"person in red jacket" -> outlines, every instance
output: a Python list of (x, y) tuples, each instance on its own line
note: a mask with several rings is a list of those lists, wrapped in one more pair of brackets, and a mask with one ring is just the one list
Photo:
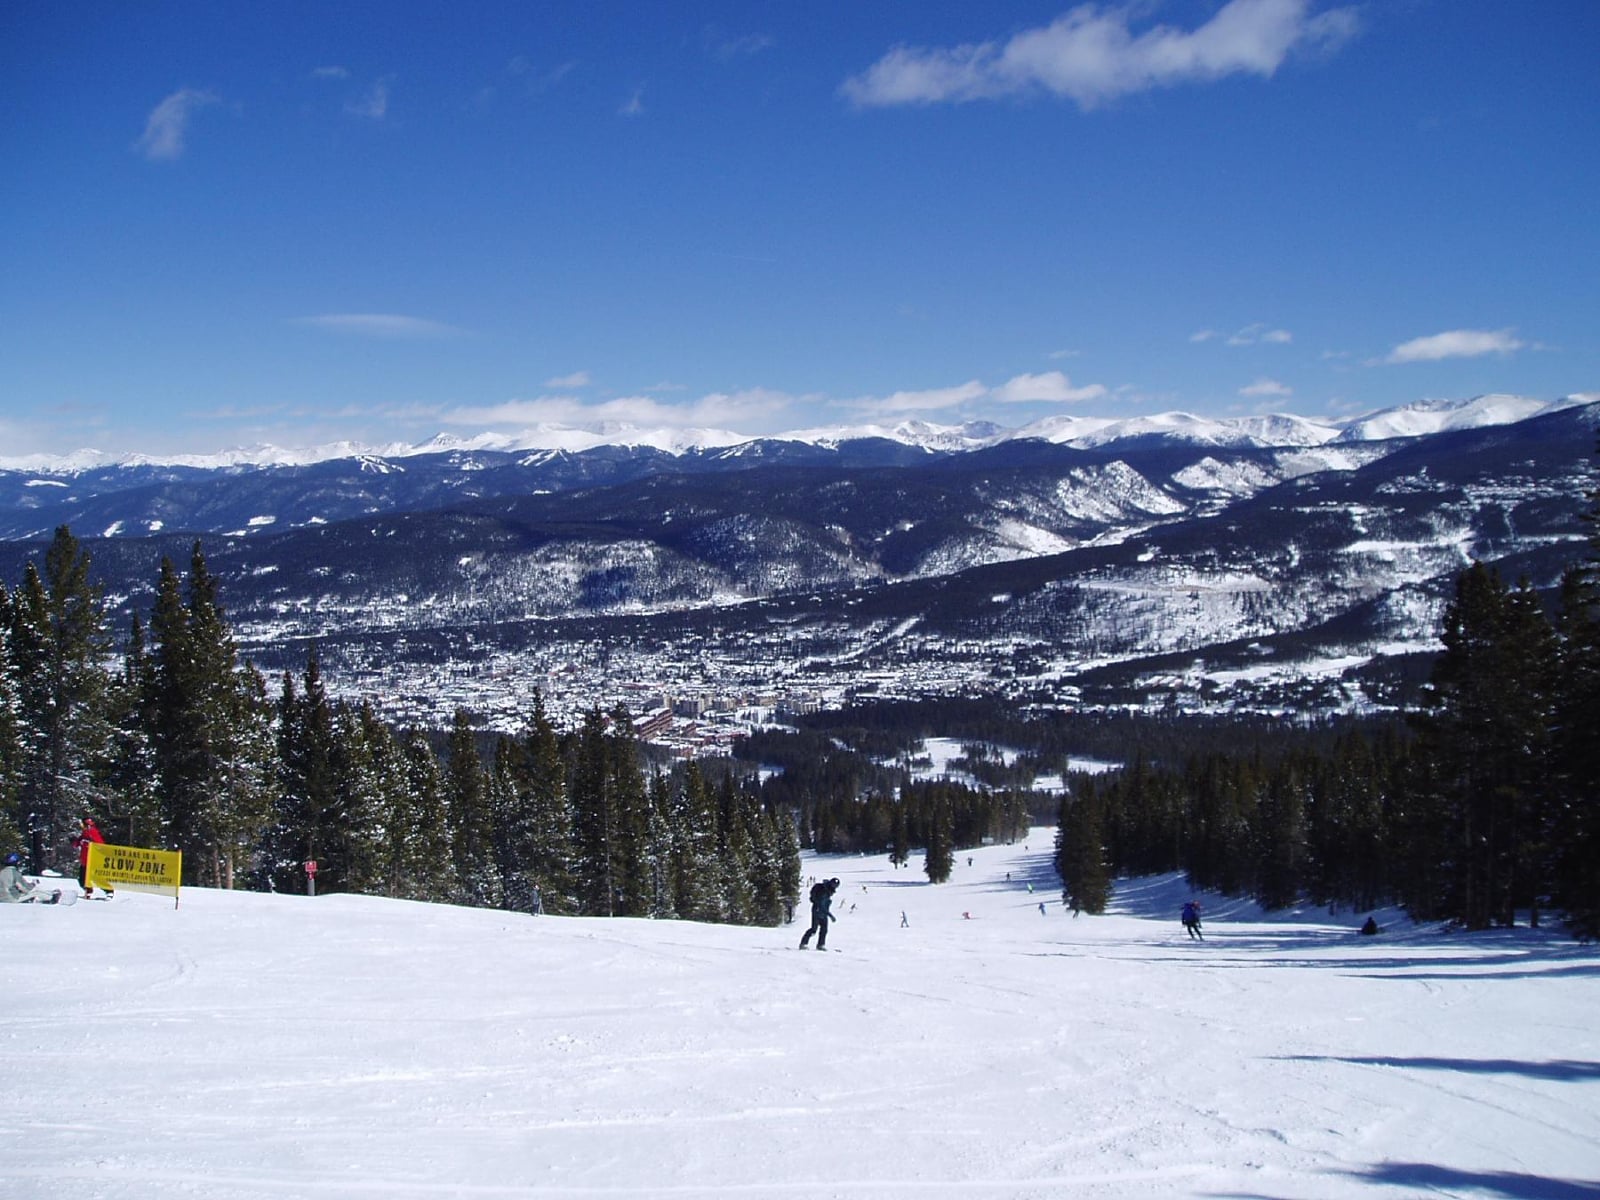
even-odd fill
[[(80, 834), (72, 840), (72, 844), (77, 848), (80, 861), (79, 881), (86, 898), (90, 898), (93, 890), (87, 882), (88, 859), (91, 845), (97, 843), (104, 844), (105, 840), (92, 817), (86, 817)], [(108, 898), (112, 893), (112, 889), (105, 888)]]

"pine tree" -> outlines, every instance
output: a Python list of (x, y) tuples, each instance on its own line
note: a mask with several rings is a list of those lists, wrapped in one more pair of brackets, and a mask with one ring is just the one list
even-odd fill
[(1589, 492), (1591, 506), (1584, 516), (1590, 527), (1589, 556), (1562, 578), (1556, 696), (1553, 717), (1552, 758), (1555, 768), (1550, 818), (1557, 903), (1566, 911), (1570, 925), (1579, 936), (1589, 939), (1600, 938), (1600, 739), (1595, 736), (1600, 727), (1600, 487)]
[(932, 795), (929, 825), (925, 846), (924, 871), (930, 882), (936, 884), (947, 882), (952, 874), (954, 862), (953, 818), (952, 807), (946, 788), (941, 785), (936, 785)]
[(721, 838), (717, 807), (698, 762), (691, 760), (685, 767), (673, 815), (675, 855), (674, 873), (677, 889), (675, 909), (683, 919), (718, 923), (726, 918), (723, 867), (718, 851)]
[(395, 866), (397, 894), (411, 899), (443, 901), (457, 892), (457, 884), (450, 849), (450, 832), (442, 774), (437, 757), (424, 734), (413, 730), (404, 741), (404, 791), (396, 799), (399, 807), (391, 819), (396, 830), (403, 826), (407, 834)]
[(1111, 895), (1110, 874), (1107, 867), (1104, 840), (1104, 799), (1097, 789), (1087, 788), (1080, 793), (1063, 797), (1056, 841), (1057, 870), (1063, 881), (1063, 900), (1074, 912), (1083, 911), (1096, 914), (1104, 912)]
[(618, 836), (615, 798), (611, 793), (610, 752), (606, 742), (606, 720), (597, 706), (587, 712), (577, 736), (569, 776), (568, 792), (573, 808), (577, 895), (582, 914), (616, 916), (618, 881), (615, 876)]
[(296, 692), (292, 675), (285, 674), (278, 709), (278, 777), (273, 818), (268, 831), (263, 867), (274, 889), (296, 891), (305, 889), (304, 863), (314, 861), (318, 863), (317, 887), (322, 890), (342, 890), (348, 869), (340, 854), (346, 834), (339, 826), (338, 778), (336, 773), (334, 713), (321, 678), (319, 655), (314, 645), (309, 651), (301, 693)]
[(12, 607), (12, 659), (18, 685), (17, 702), (22, 795), (21, 814), (32, 862), (40, 867), (68, 861), (67, 839), (81, 817), (95, 810), (96, 766), (102, 764), (110, 733), (105, 706), (106, 676), (101, 666), (109, 650), (99, 589), (90, 581), (89, 559), (65, 525), (58, 527), (45, 555), (43, 578), (32, 561), (26, 565), (23, 586)]
[(1548, 740), (1554, 661), (1554, 636), (1529, 588), (1512, 595), (1492, 569), (1479, 562), (1458, 576), (1455, 598), (1447, 608), (1442, 639), (1445, 648), (1435, 667), (1430, 685), (1432, 714), (1424, 724), (1423, 746), (1449, 831), (1447, 912), (1472, 930), (1513, 923), (1516, 907), (1530, 902), (1549, 885), (1540, 849), (1548, 841), (1539, 797), (1549, 767)]
[(448, 746), (448, 760), (445, 770), (445, 793), (450, 822), (452, 855), (461, 903), (479, 907), (497, 907), (500, 902), (499, 880), (493, 853), (493, 832), (488, 779), (483, 767), (470, 717), (464, 710), (458, 709), (454, 715)]
[(529, 845), (526, 856), (526, 868), (531, 884), (539, 889), (542, 910), (556, 915), (577, 912), (579, 900), (575, 892), (575, 855), (573, 821), (560, 742), (544, 710), (542, 694), (536, 693), (521, 760), (526, 777), (523, 783), (530, 809)]

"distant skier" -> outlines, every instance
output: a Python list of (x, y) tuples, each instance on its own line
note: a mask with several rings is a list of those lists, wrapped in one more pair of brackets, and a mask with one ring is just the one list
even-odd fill
[(909, 924), (906, 912), (903, 910), (901, 914), (900, 928), (907, 928)]
[(1368, 936), (1375, 936), (1381, 932), (1381, 928), (1376, 922), (1374, 917), (1369, 915), (1359, 932), (1363, 935)]
[(1047, 915), (1045, 903), (1041, 901), (1038, 906), (1039, 911), (1041, 915)]
[(1201, 905), (1196, 901), (1191, 900), (1184, 905), (1181, 914), (1181, 920), (1191, 939), (1204, 940), (1201, 928)]
[(818, 935), (817, 946), (818, 951), (825, 949), (828, 925), (831, 919), (831, 905), (833, 897), (840, 885), (840, 879), (833, 878), (828, 880), (814, 884), (810, 892), (811, 916), (811, 926), (801, 938), (800, 949), (807, 949), (813, 933)]

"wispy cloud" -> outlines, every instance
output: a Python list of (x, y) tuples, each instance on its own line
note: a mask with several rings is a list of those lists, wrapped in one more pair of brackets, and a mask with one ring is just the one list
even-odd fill
[(1241, 73), (1269, 78), (1293, 52), (1333, 51), (1354, 36), (1360, 24), (1354, 7), (1315, 13), (1309, 0), (1231, 0), (1193, 31), (1160, 24), (1136, 33), (1130, 23), (1148, 5), (1077, 6), (1048, 25), (1019, 31), (1007, 40), (938, 47), (897, 46), (867, 70), (842, 84), (842, 94), (859, 108), (961, 102), (1045, 93), (1074, 100), (1084, 111), (1129, 94), (1188, 83), (1209, 82)]
[(293, 319), (295, 323), (331, 332), (380, 339), (433, 339), (461, 336), (465, 331), (450, 325), (427, 319), (396, 314), (366, 313), (345, 313), (341, 314), (321, 314)]
[(542, 425), (595, 426), (620, 425), (644, 428), (745, 428), (768, 420), (797, 403), (797, 398), (781, 392), (762, 389), (751, 389), (734, 392), (712, 393), (687, 403), (668, 403), (649, 395), (635, 395), (594, 402), (567, 395), (552, 395), (510, 400), (494, 405), (457, 408), (441, 413), (439, 419), (450, 424), (466, 426), (523, 428)]
[(1107, 389), (1099, 383), (1075, 387), (1064, 373), (1056, 371), (1037, 374), (1023, 374), (1014, 377), (990, 392), (990, 398), (1000, 403), (1077, 403), (1101, 398), (1107, 395)]
[(1397, 345), (1381, 362), (1392, 364), (1439, 361), (1443, 359), (1477, 357), (1488, 354), (1507, 355), (1527, 347), (1527, 343), (1518, 339), (1510, 329), (1495, 331), (1473, 330), (1454, 330), (1417, 338)]
[(618, 115), (628, 117), (642, 116), (645, 111), (643, 100), (644, 87), (641, 85), (633, 91), (629, 97), (619, 108)]
[(545, 381), (544, 386), (549, 388), (564, 389), (571, 389), (588, 387), (592, 381), (589, 372), (584, 370), (580, 370), (570, 374), (553, 378)]
[(716, 59), (723, 62), (755, 56), (775, 45), (775, 39), (765, 34), (753, 33), (739, 35), (729, 33), (714, 24), (703, 27), (701, 38), (702, 44), (707, 54)]
[(883, 397), (863, 396), (846, 402), (846, 407), (877, 415), (888, 416), (915, 412), (938, 411), (975, 402), (989, 395), (990, 389), (977, 380), (973, 380), (953, 387), (913, 391), (899, 391)]
[(985, 403), (1008, 404), (1031, 403), (1076, 403), (1106, 397), (1109, 393), (1102, 384), (1075, 386), (1063, 372), (1051, 371), (1037, 374), (1020, 374), (993, 388), (976, 379), (951, 387), (913, 391), (901, 391), (885, 396), (863, 396), (844, 402), (844, 406), (872, 415), (886, 417), (925, 412), (937, 412), (960, 407), (972, 407)]
[(199, 110), (219, 102), (219, 97), (211, 91), (185, 88), (166, 96), (149, 114), (144, 132), (134, 145), (149, 161), (171, 161), (181, 157), (185, 149), (188, 129), (193, 114)]
[(375, 81), (361, 96), (345, 104), (345, 112), (350, 115), (372, 120), (383, 120), (388, 110), (391, 78), (385, 77)]
[(1292, 397), (1294, 393), (1292, 388), (1274, 379), (1262, 377), (1251, 384), (1240, 389), (1238, 394), (1242, 397), (1253, 398), (1267, 398), (1280, 399)]
[(1227, 346), (1240, 347), (1262, 344), (1273, 345), (1287, 345), (1293, 341), (1293, 334), (1288, 330), (1270, 327), (1264, 323), (1257, 322), (1246, 326), (1230, 335), (1224, 335), (1213, 329), (1203, 329), (1190, 335), (1188, 341), (1193, 344), (1204, 344), (1222, 339)]
[(311, 73), (313, 79), (342, 80), (350, 78), (350, 73), (347, 68), (337, 65), (331, 65), (314, 68)]

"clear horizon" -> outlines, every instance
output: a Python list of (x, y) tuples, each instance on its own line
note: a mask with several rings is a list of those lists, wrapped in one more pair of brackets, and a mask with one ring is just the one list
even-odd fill
[(1011, 428), (1062, 414), (1122, 420), (1176, 410), (1217, 418), (1272, 412), (1331, 420), (1416, 402), (1504, 392), (1544, 400), (1600, 391), (1590, 280), (1600, 273), (1600, 227), (1583, 217), (1600, 179), (1594, 144), (1600, 5), (1566, 0), (1530, 9), (1483, 0), (1380, 5), (1283, 0), (1166, 0), (1138, 5), (1013, 2), (973, 8), (700, 3), (692, 6), (484, 4), (468, 12), (417, 2), (337, 13), (301, 0), (252, 11), (181, 2), (150, 9), (21, 1), (0, 18), (8, 177), (0, 192), (6, 279), (0, 286), (0, 455), (205, 454), (234, 446), (403, 443), (551, 425), (726, 429), (749, 437), (823, 426), (988, 420)]

